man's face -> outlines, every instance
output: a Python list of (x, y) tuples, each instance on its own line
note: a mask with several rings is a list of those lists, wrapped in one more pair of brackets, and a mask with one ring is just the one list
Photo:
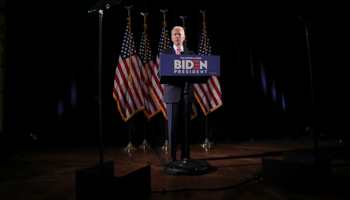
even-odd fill
[(181, 47), (183, 44), (183, 42), (185, 39), (184, 31), (180, 28), (175, 28), (172, 32), (172, 37), (171, 35), (172, 40), (175, 45), (176, 46)]

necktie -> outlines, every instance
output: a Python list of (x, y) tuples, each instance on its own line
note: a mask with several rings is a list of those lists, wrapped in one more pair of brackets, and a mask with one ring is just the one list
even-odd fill
[(177, 53), (177, 55), (181, 55), (180, 48), (178, 48)]

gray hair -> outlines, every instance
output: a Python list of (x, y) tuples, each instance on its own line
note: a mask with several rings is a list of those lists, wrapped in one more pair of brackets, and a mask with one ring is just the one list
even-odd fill
[(172, 30), (171, 31), (171, 35), (173, 35), (173, 30), (179, 28), (183, 30), (184, 35), (185, 35), (185, 31), (183, 27), (181, 26), (174, 26)]

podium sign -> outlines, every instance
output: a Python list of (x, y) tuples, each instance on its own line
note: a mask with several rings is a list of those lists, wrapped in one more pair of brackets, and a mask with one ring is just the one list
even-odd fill
[(161, 78), (160, 79), (160, 83), (169, 83), (171, 84), (175, 82), (203, 83), (204, 83), (212, 76), (220, 76), (220, 56), (216, 56), (210, 55), (212, 56), (194, 55), (182, 55), (164, 54), (160, 54), (160, 67), (161, 65), (160, 74)]

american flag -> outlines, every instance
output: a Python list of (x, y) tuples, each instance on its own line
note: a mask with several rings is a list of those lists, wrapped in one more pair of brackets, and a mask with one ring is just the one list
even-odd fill
[(116, 67), (114, 83), (113, 95), (117, 103), (119, 111), (124, 121), (126, 121), (132, 117), (136, 113), (144, 109), (144, 102), (141, 87), (141, 78), (140, 69), (142, 66), (141, 60), (137, 56), (135, 45), (133, 38), (132, 31), (129, 38), (129, 21), (126, 27), (126, 29), (117, 67)]
[[(167, 48), (171, 48), (173, 45), (170, 44), (170, 39), (169, 34), (167, 29), (165, 29), (165, 33), (166, 39), (164, 36), (164, 28), (163, 26), (160, 39), (158, 47), (158, 51), (157, 55), (156, 62), (152, 79), (152, 93), (156, 99), (158, 103), (159, 107), (160, 106), (164, 116), (167, 120), (166, 104), (161, 100), (163, 100), (164, 92), (164, 88), (163, 84), (160, 84), (157, 74), (159, 70), (160, 60), (160, 55), (163, 50)], [(193, 102), (192, 107), (191, 119), (194, 119), (197, 115), (197, 110), (195, 104)], [(167, 41), (164, 41), (164, 37), (165, 39)]]
[(163, 101), (164, 91), (164, 87), (162, 83), (161, 85), (157, 76), (159, 70), (160, 60), (160, 55), (163, 50), (163, 49), (171, 47), (170, 46), (170, 39), (167, 28), (166, 30), (165, 28), (165, 37), (164, 34), (164, 28), (163, 26), (160, 39), (158, 47), (158, 51), (156, 59), (156, 61), (152, 76), (151, 83), (152, 83), (151, 87), (152, 93), (161, 109), (165, 118), (168, 119), (167, 117), (166, 110), (166, 105)]
[[(215, 110), (221, 106), (222, 106), (222, 100), (221, 89), (218, 77), (217, 76), (213, 76), (211, 77), (210, 77), (206, 84), (194, 84), (194, 89), (195, 95), (199, 104), (202, 109), (204, 114), (206, 115)], [(207, 32), (203, 29), (202, 29), (200, 42), (198, 48), (198, 55), (211, 55), (211, 46), (210, 44), (208, 35), (203, 35)]]
[[(154, 63), (151, 49), (149, 39), (147, 33), (146, 36), (146, 48), (145, 45), (145, 40), (144, 31), (142, 34), (142, 38), (140, 44), (139, 54), (138, 54), (143, 66), (141, 69), (141, 76), (143, 93), (145, 109), (144, 110), (145, 115), (149, 121), (151, 117), (152, 117), (156, 114), (161, 111), (160, 107), (159, 107), (154, 95), (151, 94), (151, 84), (152, 74), (154, 74)], [(145, 50), (146, 52), (146, 57), (145, 54)]]

